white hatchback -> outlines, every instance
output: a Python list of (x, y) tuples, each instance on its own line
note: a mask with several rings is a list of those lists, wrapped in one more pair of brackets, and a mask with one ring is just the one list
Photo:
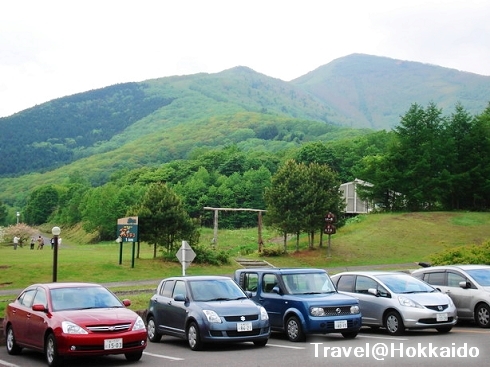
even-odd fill
[(415, 270), (412, 275), (430, 284), (449, 296), (450, 296), (457, 308), (458, 318), (466, 320), (474, 320), (479, 327), (486, 328), (490, 328), (490, 266), (486, 265), (449, 265), (445, 266), (436, 266)]
[(362, 325), (375, 328), (384, 327), (390, 335), (400, 335), (407, 329), (422, 329), (433, 328), (442, 333), (448, 333), (457, 322), (457, 313), (455, 305), (449, 297), (428, 284), (406, 273), (382, 271), (363, 271), (359, 272), (342, 272), (331, 277), (338, 291), (356, 297), (359, 301), (362, 318)]

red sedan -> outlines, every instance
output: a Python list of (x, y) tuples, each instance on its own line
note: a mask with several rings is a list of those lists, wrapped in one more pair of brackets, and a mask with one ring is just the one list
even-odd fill
[(102, 285), (87, 283), (49, 283), (31, 285), (21, 292), (15, 301), (8, 305), (3, 322), (6, 340), (6, 347), (9, 354), (19, 354), (24, 347), (44, 352), (49, 367), (61, 366), (65, 358), (122, 354), (130, 361), (139, 361), (147, 344), (147, 332), (143, 320), (133, 311), (127, 308), (130, 304), (129, 300), (122, 301)]

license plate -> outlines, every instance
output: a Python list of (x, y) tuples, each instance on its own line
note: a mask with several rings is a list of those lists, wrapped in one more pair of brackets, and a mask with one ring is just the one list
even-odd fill
[(436, 316), (436, 320), (439, 322), (441, 322), (448, 321), (448, 317), (447, 313), (438, 313)]
[(107, 350), (118, 349), (122, 349), (123, 347), (123, 340), (122, 338), (119, 338), (115, 339), (105, 339), (104, 342), (104, 349)]
[(237, 323), (237, 330), (238, 332), (251, 331), (252, 329), (252, 323), (250, 322), (245, 322), (241, 323)]
[(347, 320), (339, 320), (334, 322), (334, 328), (337, 329), (346, 329), (347, 327)]

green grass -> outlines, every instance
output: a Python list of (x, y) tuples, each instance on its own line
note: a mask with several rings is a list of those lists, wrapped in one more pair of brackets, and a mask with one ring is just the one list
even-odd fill
[[(306, 237), (300, 237), (300, 251), (296, 252), (296, 240), (294, 236), (288, 240), (288, 254), (280, 256), (263, 258), (277, 267), (317, 267), (326, 269), (345, 266), (406, 263), (430, 260), (433, 255), (450, 248), (463, 245), (480, 244), (490, 239), (490, 213), (432, 212), (430, 213), (375, 214), (358, 217), (352, 220), (331, 237), (330, 256), (327, 256), (328, 236), (324, 236), (322, 248), (318, 247), (319, 235), (315, 238), (315, 249), (308, 250)], [(182, 275), (182, 268), (178, 262), (162, 261), (160, 251), (157, 259), (153, 259), (153, 248), (142, 242), (140, 249), (140, 256), (136, 259), (134, 269), (131, 265), (132, 245), (126, 243), (123, 248), (123, 261), (119, 266), (119, 245), (114, 241), (95, 244), (84, 244), (86, 237), (77, 230), (63, 229), (63, 244), (59, 250), (57, 274), (57, 281), (82, 281), (102, 283), (142, 280), (155, 280), (154, 286), (126, 287), (112, 287), (121, 298), (130, 298), (133, 303), (131, 308), (136, 310), (146, 308), (148, 300), (159, 280), (167, 276)], [(42, 250), (31, 250), (25, 247), (15, 250), (10, 246), (0, 246), (0, 290), (19, 289), (36, 282), (51, 282), (53, 273), (53, 253), (48, 245)], [(258, 234), (255, 228), (240, 230), (219, 230), (216, 249), (226, 251), (234, 259), (239, 258), (260, 259), (257, 242)], [(191, 264), (185, 272), (189, 275), (214, 274), (231, 275), (239, 265), (233, 261), (229, 264), (221, 266), (207, 266)], [(262, 233), (265, 248), (282, 248), (282, 235), (265, 228)], [(213, 235), (212, 229), (202, 229), (200, 245), (211, 247)], [(13, 296), (0, 296), (0, 312), (1, 316), (6, 304)]]

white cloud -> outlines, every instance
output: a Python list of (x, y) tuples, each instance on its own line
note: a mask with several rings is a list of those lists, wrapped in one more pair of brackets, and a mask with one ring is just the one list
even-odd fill
[(182, 0), (178, 1), (162, 0), (117, 1), (113, 0), (43, 0), (19, 0), (2, 4), (0, 14), (0, 116), (4, 116), (52, 99), (118, 83), (201, 72), (217, 72), (239, 65), (247, 66), (261, 73), (285, 80), (291, 80), (335, 59), (353, 53), (363, 53), (435, 64), (490, 76), (490, 21), (490, 3), (479, 0), (453, 1), (437, 0), (362, 1), (290, 0)]

